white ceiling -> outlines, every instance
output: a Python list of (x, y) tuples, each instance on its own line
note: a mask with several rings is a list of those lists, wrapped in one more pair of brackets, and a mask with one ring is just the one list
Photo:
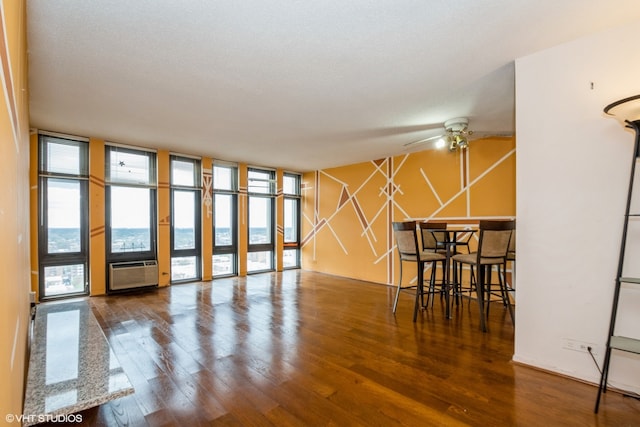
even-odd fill
[(515, 126), (514, 97), (514, 59), (602, 30), (640, 19), (640, 3), (636, 0), (264, 0), (27, 0), (28, 25), (30, 109), (31, 127), (62, 133), (103, 138), (108, 141), (156, 148), (302, 172), (381, 158), (406, 152), (405, 143), (440, 133), (442, 122), (455, 117), (468, 117), (470, 130), (492, 133), (513, 133)]

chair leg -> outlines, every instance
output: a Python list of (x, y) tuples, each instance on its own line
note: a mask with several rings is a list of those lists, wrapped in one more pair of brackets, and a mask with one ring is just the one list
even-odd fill
[[(444, 260), (439, 262), (441, 262), (442, 277), (441, 275), (441, 277), (440, 296), (440, 300), (442, 301), (444, 296), (446, 285), (445, 287), (446, 271), (446, 261)], [(437, 262), (433, 263), (437, 265)]]
[(479, 309), (480, 319), (480, 327), (483, 332), (487, 332), (484, 309), (484, 269), (482, 266), (478, 266), (478, 275), (475, 288), (476, 288), (477, 301)]
[(503, 274), (503, 279), (505, 283), (505, 287), (507, 291), (508, 292), (512, 292), (516, 289), (512, 286), (515, 282), (515, 262), (513, 259), (511, 262), (512, 271), (511, 278), (511, 282), (507, 281), (507, 263), (510, 261), (506, 261), (504, 266), (502, 276)]
[[(503, 303), (507, 306), (512, 322), (512, 323), (515, 327), (515, 319), (513, 310), (512, 305), (510, 301), (506, 287), (506, 280), (504, 281), (500, 280), (500, 284), (503, 301)], [(503, 266), (503, 267), (506, 273), (506, 262)], [(500, 265), (498, 265), (498, 269), (500, 270)], [(501, 277), (500, 274), (499, 277)]]
[(477, 282), (476, 277), (474, 265), (470, 265), (470, 285), (469, 292), (470, 296), (474, 289), (474, 287), (477, 287), (478, 280)]
[[(514, 294), (514, 299), (515, 297), (515, 293), (516, 273), (516, 263), (515, 259), (511, 261), (512, 273), (511, 278), (511, 282), (507, 288), (508, 293), (509, 292), (513, 292)], [(505, 268), (505, 275), (506, 273), (506, 266)]]
[[(445, 279), (445, 261), (437, 261), (433, 263), (434, 268), (437, 270), (437, 266), (440, 262), (440, 267), (441, 273), (439, 289), (437, 292), (440, 298), (441, 303), (444, 297), (444, 293), (445, 285), (444, 287)], [(434, 273), (434, 289), (433, 298), (435, 302), (436, 290), (437, 274), (436, 270)]]
[(503, 305), (505, 308), (507, 305), (508, 298), (507, 289), (506, 270), (506, 266), (505, 264), (505, 268), (501, 268), (501, 265), (497, 265), (500, 283), (500, 295), (502, 299)]
[(435, 292), (436, 272), (435, 263), (431, 263), (431, 271), (430, 278), (429, 289), (427, 293), (427, 301), (426, 306), (430, 305), (429, 304), (429, 300), (431, 299), (431, 306), (433, 309), (433, 306), (435, 298)]
[(453, 291), (455, 299), (456, 307), (462, 303), (462, 278), (463, 264), (459, 263), (454, 260), (452, 265), (453, 277)]
[(401, 259), (400, 261), (399, 281), (398, 284), (395, 299), (393, 307), (393, 313), (395, 314), (401, 289), (402, 283), (402, 265), (403, 263)]
[[(452, 295), (456, 305), (457, 307), (459, 304), (459, 283), (457, 271), (457, 265), (456, 261), (452, 260), (452, 270), (453, 274), (452, 283), (452, 290), (453, 294)], [(453, 302), (452, 300), (452, 304), (453, 306)]]
[(488, 266), (482, 267), (480, 268), (485, 268), (488, 273), (488, 274), (485, 272), (487, 279), (486, 287), (486, 291), (485, 292), (487, 297), (486, 302), (486, 311), (487, 321), (489, 317), (489, 312), (491, 300), (492, 290), (491, 291), (492, 281), (492, 267), (493, 266), (489, 265)]
[(462, 302), (465, 295), (470, 301), (474, 293), (477, 293), (477, 279), (474, 266), (473, 264), (469, 264), (469, 281), (468, 288), (465, 289), (463, 286), (463, 278), (464, 264), (460, 263), (458, 269), (459, 267), (459, 289), (460, 299)]
[(457, 267), (458, 269), (457, 275), (458, 285), (458, 289), (460, 302), (462, 305), (464, 293), (463, 288), (463, 271), (464, 264), (460, 263), (459, 263)]
[[(454, 285), (456, 289), (456, 304), (460, 303), (461, 305), (463, 302), (463, 297), (465, 291), (463, 287), (463, 278), (464, 264), (462, 263), (454, 262)], [(471, 272), (469, 286), (469, 297), (471, 296), (472, 284), (473, 279), (474, 281), (473, 270), (473, 266), (470, 266)]]
[[(420, 293), (419, 292), (420, 300), (420, 305), (423, 309), (424, 307), (424, 293), (422, 289)], [(422, 287), (424, 287), (424, 283), (421, 283)], [(424, 275), (424, 272), (423, 273)]]
[(416, 289), (416, 294), (415, 298), (414, 311), (413, 322), (416, 322), (418, 310), (420, 299), (422, 297), (423, 289), (423, 277), (424, 263), (418, 261), (418, 269), (417, 273), (418, 273)]

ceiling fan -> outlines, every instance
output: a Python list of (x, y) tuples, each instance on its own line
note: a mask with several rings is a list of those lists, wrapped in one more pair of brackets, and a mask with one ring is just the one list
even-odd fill
[(468, 147), (469, 139), (474, 132), (468, 129), (468, 118), (454, 118), (444, 122), (444, 133), (437, 135), (409, 142), (403, 145), (406, 147), (411, 147), (419, 144), (423, 144), (432, 141), (437, 141), (435, 146), (439, 148), (447, 146), (450, 152), (451, 151)]

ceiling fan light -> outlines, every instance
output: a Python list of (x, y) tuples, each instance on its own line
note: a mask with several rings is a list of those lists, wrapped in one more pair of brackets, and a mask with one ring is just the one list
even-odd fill
[(443, 138), (438, 139), (435, 144), (436, 148), (440, 149), (445, 147), (446, 143), (444, 136)]
[(453, 152), (454, 151), (458, 148), (458, 143), (456, 138), (451, 136), (448, 138), (449, 142), (449, 151)]

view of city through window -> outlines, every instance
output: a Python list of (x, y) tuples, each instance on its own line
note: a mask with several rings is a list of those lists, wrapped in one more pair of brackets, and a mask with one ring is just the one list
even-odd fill
[(135, 252), (150, 251), (152, 246), (150, 207), (150, 199), (149, 194), (151, 190), (147, 188), (144, 188), (110, 185), (111, 199), (111, 253)]
[[(149, 189), (145, 188), (111, 185), (110, 189), (111, 193), (111, 252), (118, 253), (144, 252), (153, 249), (153, 239), (151, 226)], [(81, 231), (78, 204), (72, 201), (80, 199), (76, 182), (50, 181), (49, 189), (48, 222), (48, 249), (50, 253), (72, 253), (80, 251), (81, 242), (80, 235)], [(251, 244), (271, 244), (272, 222), (269, 198), (258, 197), (251, 200), (249, 237)], [(234, 234), (232, 216), (233, 195), (220, 193), (215, 199), (214, 210), (216, 220), (214, 242), (216, 247), (234, 246)], [(53, 292), (59, 288), (67, 291), (70, 286), (83, 289), (84, 265), (62, 267), (48, 267), (45, 272), (47, 287)], [(178, 209), (176, 212), (173, 244), (175, 249), (189, 249), (195, 246), (195, 230), (193, 224), (193, 209)], [(284, 238), (286, 243), (297, 239), (297, 222), (296, 217), (297, 201), (286, 200), (285, 205)], [(233, 271), (234, 255), (223, 253), (218, 254), (214, 253), (214, 274), (229, 274)], [(273, 256), (267, 252), (258, 251), (250, 255), (248, 261), (255, 264), (254, 269), (264, 268), (268, 261), (265, 257)], [(284, 266), (296, 266), (297, 250), (284, 250)], [(191, 260), (189, 266), (196, 263)]]
[[(111, 231), (112, 235), (112, 252), (137, 252), (150, 250), (150, 230), (148, 226), (144, 227), (114, 226)], [(63, 253), (76, 252), (80, 251), (80, 227), (57, 227), (48, 228), (49, 237), (48, 242), (50, 252)], [(252, 243), (270, 243), (270, 227), (265, 224), (268, 219), (266, 212), (261, 215), (255, 214), (257, 225), (249, 229)], [(194, 248), (194, 228), (176, 228), (174, 230), (174, 242), (176, 248)], [(218, 225), (215, 229), (215, 236), (216, 244), (220, 246), (232, 245), (232, 230), (230, 226), (222, 227)], [(295, 222), (288, 222), (284, 230), (286, 241), (294, 238), (296, 232)], [(217, 259), (218, 263), (230, 262), (227, 256), (222, 259)], [(291, 252), (286, 250), (288, 256), (294, 256)]]

